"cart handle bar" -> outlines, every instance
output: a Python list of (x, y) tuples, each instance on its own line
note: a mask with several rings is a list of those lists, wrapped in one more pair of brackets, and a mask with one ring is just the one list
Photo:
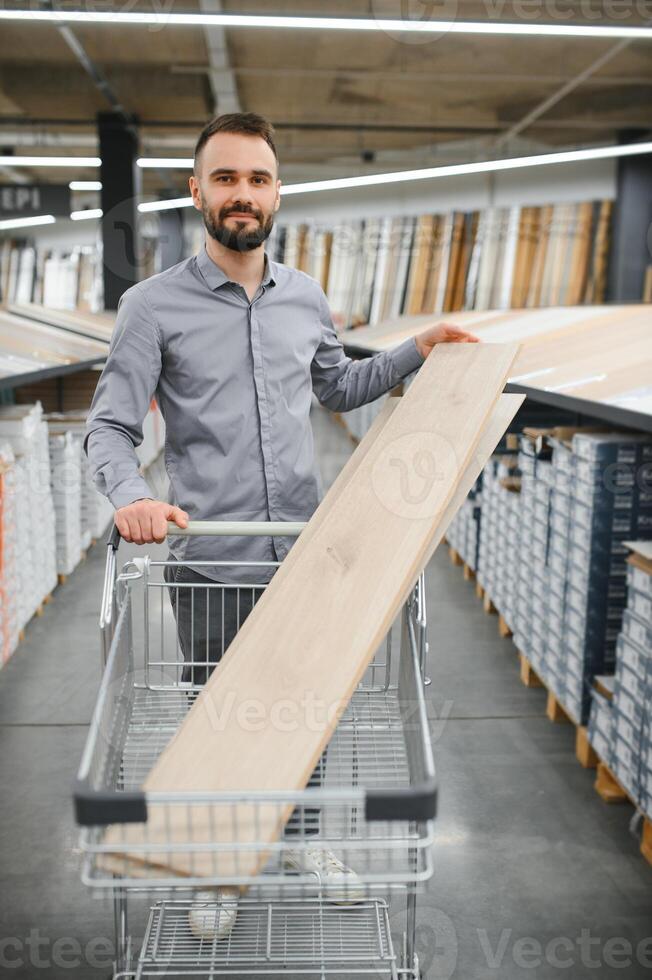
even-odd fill
[[(168, 522), (168, 528), (167, 532), (169, 536), (227, 536), (231, 535), (246, 536), (299, 536), (305, 527), (307, 522), (223, 521), (189, 521), (187, 528), (181, 528), (172, 522)], [(114, 523), (107, 543), (114, 551), (118, 548), (121, 536), (117, 527)]]

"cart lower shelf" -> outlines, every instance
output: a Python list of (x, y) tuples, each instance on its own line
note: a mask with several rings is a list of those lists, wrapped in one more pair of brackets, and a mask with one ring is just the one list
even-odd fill
[(391, 938), (387, 903), (380, 900), (367, 901), (356, 906), (340, 907), (317, 901), (290, 901), (258, 902), (240, 900), (237, 920), (231, 935), (220, 941), (195, 938), (189, 927), (188, 917), (191, 901), (163, 901), (153, 905), (136, 973), (137, 980), (148, 977), (259, 976), (282, 973), (284, 977), (365, 976), (396, 978), (396, 958)]

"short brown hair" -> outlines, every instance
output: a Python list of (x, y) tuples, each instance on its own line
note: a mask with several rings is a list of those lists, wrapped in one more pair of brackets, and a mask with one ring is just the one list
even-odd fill
[(252, 112), (241, 113), (227, 113), (214, 117), (202, 130), (196, 144), (194, 154), (194, 172), (197, 176), (199, 156), (204, 146), (213, 135), (219, 132), (235, 133), (258, 136), (262, 137), (272, 149), (278, 166), (279, 161), (274, 139), (275, 133), (273, 125), (264, 117)]

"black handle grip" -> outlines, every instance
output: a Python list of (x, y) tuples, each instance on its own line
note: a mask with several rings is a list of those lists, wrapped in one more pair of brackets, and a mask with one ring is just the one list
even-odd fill
[(107, 546), (111, 547), (116, 552), (120, 544), (121, 536), (120, 531), (114, 522), (107, 541)]

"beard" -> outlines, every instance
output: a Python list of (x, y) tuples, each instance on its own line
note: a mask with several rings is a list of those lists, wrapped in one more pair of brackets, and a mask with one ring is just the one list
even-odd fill
[[(246, 206), (239, 207), (235, 205), (222, 208), (215, 218), (206, 205), (202, 201), (202, 214), (205, 227), (212, 238), (233, 251), (244, 252), (258, 248), (270, 235), (273, 227), (273, 212), (266, 216), (262, 211)], [(227, 227), (225, 223), (226, 219), (233, 212), (239, 212), (251, 214), (259, 223), (253, 227), (250, 222), (236, 220), (236, 228)]]

